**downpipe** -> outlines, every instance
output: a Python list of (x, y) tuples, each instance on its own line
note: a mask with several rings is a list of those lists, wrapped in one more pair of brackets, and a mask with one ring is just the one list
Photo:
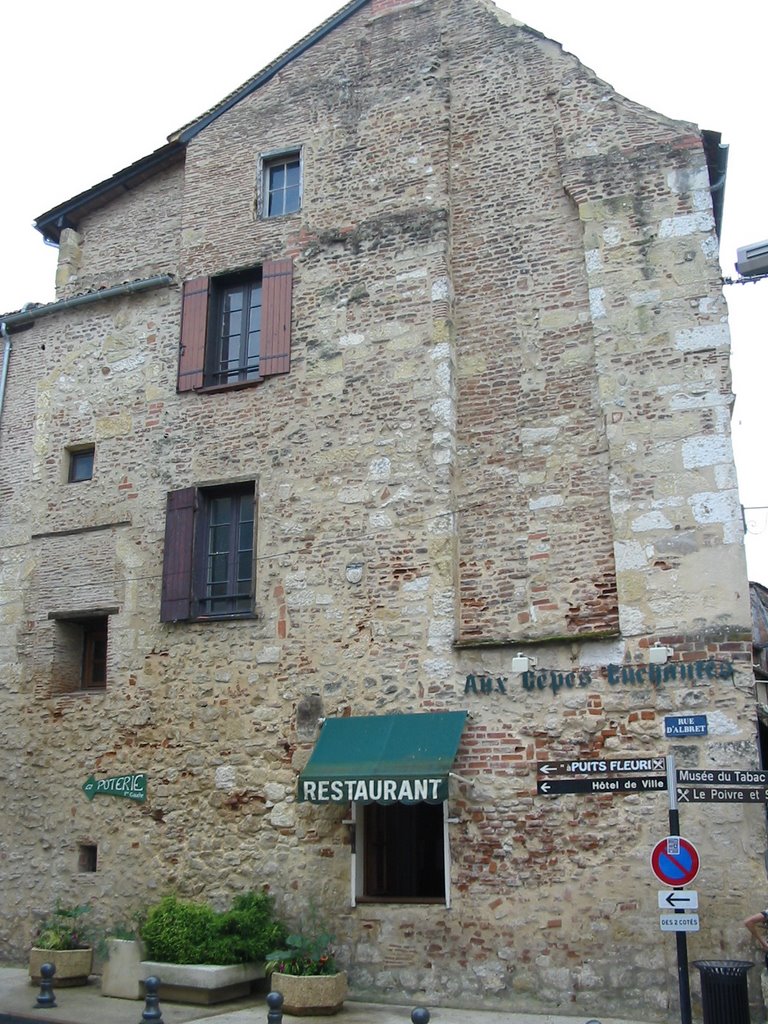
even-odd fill
[(3, 346), (2, 367), (0, 371), (0, 427), (2, 423), (2, 416), (9, 366), (12, 343), (6, 325), (4, 321), (0, 321), (0, 336), (3, 340)]

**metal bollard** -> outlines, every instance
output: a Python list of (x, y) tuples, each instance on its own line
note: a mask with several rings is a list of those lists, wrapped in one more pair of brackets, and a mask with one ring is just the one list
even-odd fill
[(160, 984), (160, 978), (155, 976), (149, 976), (144, 980), (145, 992), (145, 1006), (140, 1023), (148, 1021), (154, 1022), (154, 1024), (164, 1024), (159, 1003), (159, 997), (158, 992)]
[(411, 1018), (412, 1024), (429, 1024), (430, 1018), (430, 1013), (428, 1009), (424, 1007), (415, 1007), (411, 1013)]
[(53, 991), (53, 978), (55, 974), (55, 965), (47, 962), (42, 964), (40, 970), (41, 978), (40, 993), (37, 997), (36, 1006), (44, 1008), (49, 1007), (56, 1007), (55, 995)]
[(284, 1000), (283, 994), (278, 991), (273, 991), (268, 994), (266, 998), (269, 1009), (267, 1016), (267, 1020), (268, 1024), (282, 1024), (282, 1008)]

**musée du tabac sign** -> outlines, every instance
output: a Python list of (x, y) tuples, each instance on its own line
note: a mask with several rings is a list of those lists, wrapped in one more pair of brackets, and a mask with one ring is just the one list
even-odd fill
[(146, 799), (147, 783), (147, 776), (143, 773), (133, 773), (97, 780), (92, 774), (82, 787), (90, 802), (96, 795), (103, 795), (126, 798), (143, 803)]
[(594, 686), (596, 676), (606, 681), (611, 688), (648, 687), (660, 688), (667, 684), (700, 682), (732, 679), (734, 675), (733, 663), (708, 659), (689, 662), (669, 662), (663, 665), (651, 664), (610, 664), (599, 669), (577, 669), (570, 672), (544, 669), (535, 669), (510, 677), (476, 673), (465, 676), (464, 694), (482, 696), (507, 694), (521, 690), (532, 693), (550, 691), (555, 695)]

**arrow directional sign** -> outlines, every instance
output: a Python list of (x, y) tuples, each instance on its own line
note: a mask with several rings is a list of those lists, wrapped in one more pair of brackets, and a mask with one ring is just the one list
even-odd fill
[(678, 769), (677, 774), (677, 781), (681, 784), (712, 785), (712, 786), (735, 785), (747, 786), (768, 785), (768, 771), (758, 770), (700, 770)]
[(664, 910), (693, 910), (698, 909), (698, 895), (697, 891), (689, 890), (667, 890), (665, 891), (658, 891), (658, 908)]
[(118, 797), (128, 798), (135, 801), (144, 802), (146, 798), (147, 777), (145, 773), (131, 774), (97, 780), (92, 774), (82, 786), (82, 788), (90, 802), (97, 795), (108, 795)]
[(735, 803), (745, 804), (766, 803), (766, 789), (754, 787), (724, 787), (704, 786), (700, 787), (688, 786), (677, 787), (677, 803), (709, 802)]
[(538, 774), (547, 777), (554, 775), (561, 775), (590, 776), (600, 774), (636, 774), (652, 772), (666, 772), (667, 766), (665, 757), (652, 757), (650, 758), (624, 758), (589, 760), (556, 761), (538, 762), (537, 767)]
[(580, 793), (595, 794), (615, 792), (631, 792), (636, 793), (666, 790), (667, 786), (666, 776), (631, 776), (614, 778), (602, 777), (590, 778), (554, 779), (538, 779), (537, 784), (537, 793), (547, 795), (555, 795), (567, 793)]

